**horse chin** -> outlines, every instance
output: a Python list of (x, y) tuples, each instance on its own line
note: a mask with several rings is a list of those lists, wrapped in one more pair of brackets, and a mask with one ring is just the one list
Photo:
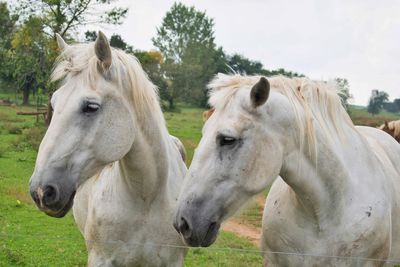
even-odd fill
[(215, 225), (209, 228), (206, 234), (203, 239), (199, 240), (201, 239), (191, 237), (186, 239), (187, 238), (181, 238), (184, 240), (185, 244), (191, 247), (208, 247), (213, 244), (216, 240), (218, 236), (220, 227), (220, 225), (221, 224), (217, 223)]
[(216, 240), (219, 233), (220, 224), (217, 224), (213, 229), (209, 229), (209, 230), (206, 235), (201, 244), (202, 247), (207, 247), (213, 244)]
[(55, 211), (49, 210), (43, 210), (44, 213), (49, 216), (57, 218), (61, 218), (65, 216), (69, 211), (72, 207), (73, 206), (74, 198), (76, 191), (74, 191), (71, 195), (68, 201), (65, 205), (64, 207), (59, 210)]

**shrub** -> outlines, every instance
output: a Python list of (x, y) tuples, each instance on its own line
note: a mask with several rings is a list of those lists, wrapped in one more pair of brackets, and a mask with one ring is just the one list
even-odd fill
[(38, 127), (34, 127), (36, 128), (29, 128), (24, 130), (23, 133), (23, 140), (28, 144), (34, 149), (37, 151), (42, 140), (46, 131), (46, 128)]
[(0, 158), (4, 157), (4, 156), (7, 151), (7, 149), (3, 147), (0, 147)]
[(21, 134), (22, 132), (22, 128), (14, 124), (8, 123), (7, 122), (4, 126), (4, 127), (8, 132), (10, 134)]

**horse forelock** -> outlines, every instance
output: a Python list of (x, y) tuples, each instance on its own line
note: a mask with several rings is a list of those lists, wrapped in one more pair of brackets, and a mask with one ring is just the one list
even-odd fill
[[(282, 76), (268, 77), (268, 80), (272, 90), (282, 94), (288, 98), (294, 109), (300, 131), (300, 139), (307, 138), (311, 150), (316, 141), (315, 132), (315, 123), (318, 123), (323, 133), (329, 138), (335, 138), (337, 135), (344, 136), (345, 127), (350, 125), (350, 128), (355, 129), (351, 120), (343, 106), (339, 95), (340, 91), (335, 82), (313, 81), (307, 78), (290, 78)], [(209, 92), (209, 103), (211, 107), (218, 109), (223, 109), (237, 94), (238, 90), (249, 90), (259, 80), (261, 76), (245, 76), (237, 74), (231, 75), (219, 74), (208, 84)], [(305, 118), (301, 118), (300, 113), (305, 113)]]

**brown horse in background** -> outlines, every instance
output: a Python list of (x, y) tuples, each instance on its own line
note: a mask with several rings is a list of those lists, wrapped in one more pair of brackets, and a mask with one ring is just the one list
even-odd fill
[(396, 120), (398, 121), (390, 121), (392, 122), (385, 121), (385, 123), (378, 128), (386, 132), (395, 138), (395, 140), (399, 142), (400, 144), (400, 120)]

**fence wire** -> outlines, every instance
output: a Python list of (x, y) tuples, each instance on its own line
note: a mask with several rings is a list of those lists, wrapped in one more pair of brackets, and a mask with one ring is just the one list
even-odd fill
[[(232, 253), (256, 253), (262, 255), (280, 255), (290, 257), (312, 258), (316, 258), (328, 260), (349, 261), (353, 261), (357, 262), (357, 266), (362, 266), (367, 262), (371, 262), (389, 264), (400, 264), (400, 258), (390, 259), (390, 260), (374, 258), (370, 258), (350, 256), (343, 256), (325, 255), (313, 253), (290, 252), (282, 251), (273, 251), (265, 250), (247, 249), (224, 247), (217, 247), (213, 246), (205, 248), (206, 247), (196, 247), (196, 248), (185, 246), (166, 244), (157, 243), (149, 242), (144, 243), (132, 241), (129, 241), (129, 245), (136, 246), (147, 246), (177, 248), (190, 249), (203, 250), (216, 251)], [(37, 240), (48, 240), (67, 241), (82, 242), (83, 241), (76, 238), (64, 237), (55, 237), (40, 235), (25, 235), (4, 233), (0, 233), (0, 239), (18, 239), (31, 238)], [(84, 241), (87, 243), (102, 243), (106, 244), (111, 243), (116, 244), (127, 243), (121, 240), (116, 241), (110, 240), (106, 241), (90, 240), (85, 239)]]

